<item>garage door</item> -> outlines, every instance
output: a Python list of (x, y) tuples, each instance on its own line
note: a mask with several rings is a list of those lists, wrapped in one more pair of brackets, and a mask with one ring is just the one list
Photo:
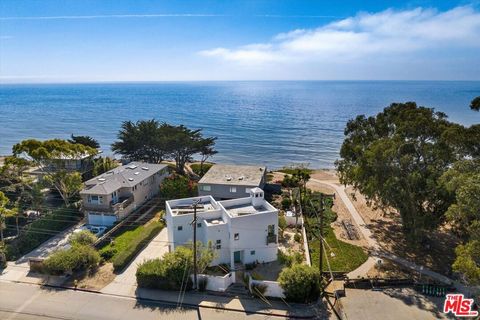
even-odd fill
[(92, 225), (105, 226), (112, 226), (116, 221), (116, 216), (112, 215), (108, 215), (93, 213), (89, 213), (88, 216), (88, 224)]

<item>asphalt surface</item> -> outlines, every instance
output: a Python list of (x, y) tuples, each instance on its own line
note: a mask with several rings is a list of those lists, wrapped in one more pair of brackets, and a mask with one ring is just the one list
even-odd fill
[(240, 319), (275, 319), (276, 317), (215, 309), (199, 308), (183, 308), (168, 304), (139, 300), (132, 298), (117, 297), (106, 294), (98, 294), (69, 290), (63, 290), (44, 288), (37, 285), (4, 282), (0, 282), (0, 319), (5, 320), (19, 319), (23, 320), (38, 319), (73, 319), (77, 320), (84, 319), (112, 320), (151, 319), (227, 319), (231, 320)]

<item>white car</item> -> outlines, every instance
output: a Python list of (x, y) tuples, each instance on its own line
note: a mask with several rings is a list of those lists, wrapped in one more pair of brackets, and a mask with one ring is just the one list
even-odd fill
[(85, 225), (84, 225), (74, 230), (75, 233), (80, 232), (84, 230), (87, 230), (94, 234), (98, 239), (104, 233), (107, 228), (103, 226)]

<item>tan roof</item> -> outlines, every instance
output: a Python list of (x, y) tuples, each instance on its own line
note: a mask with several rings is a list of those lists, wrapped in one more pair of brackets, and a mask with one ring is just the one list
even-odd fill
[(260, 186), (263, 177), (267, 169), (265, 166), (237, 165), (232, 165), (214, 164), (200, 180), (198, 184), (212, 184), (233, 185), (256, 186)]

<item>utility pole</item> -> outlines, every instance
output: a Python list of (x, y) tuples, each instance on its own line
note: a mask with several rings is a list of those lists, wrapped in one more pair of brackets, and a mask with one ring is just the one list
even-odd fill
[(193, 289), (197, 291), (197, 250), (196, 239), (197, 219), (197, 205), (199, 204), (200, 200), (201, 199), (197, 199), (193, 201), (194, 216), (193, 221), (193, 260), (194, 278)]

